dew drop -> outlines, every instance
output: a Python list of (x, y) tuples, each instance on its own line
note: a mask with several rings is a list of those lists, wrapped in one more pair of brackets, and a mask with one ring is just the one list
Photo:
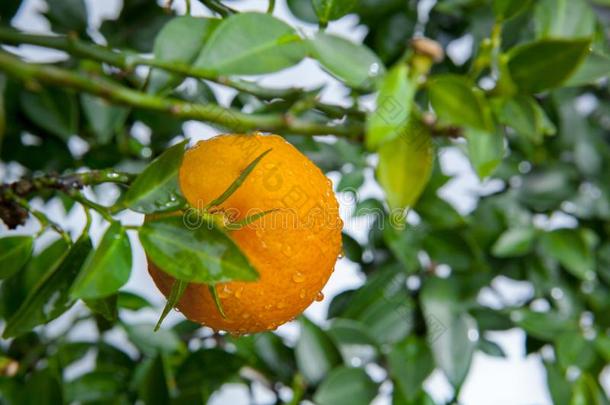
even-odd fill
[(301, 289), (299, 295), (300, 298), (303, 299), (305, 298), (306, 294), (306, 293), (305, 289)]
[(305, 281), (305, 277), (301, 272), (297, 271), (292, 276), (292, 280), (296, 283), (301, 283)]
[(277, 303), (276, 307), (278, 308), (276, 309), (281, 309), (286, 308), (287, 304), (283, 302), (279, 302), (280, 303)]
[(218, 297), (221, 298), (227, 298), (233, 293), (227, 285), (223, 285), (222, 288), (219, 289), (218, 293)]
[(380, 71), (380, 66), (378, 63), (374, 63), (370, 65), (368, 73), (370, 77), (374, 77), (378, 75)]
[(318, 292), (318, 293), (315, 298), (315, 301), (319, 302), (323, 300), (324, 298), (324, 294), (322, 292)]

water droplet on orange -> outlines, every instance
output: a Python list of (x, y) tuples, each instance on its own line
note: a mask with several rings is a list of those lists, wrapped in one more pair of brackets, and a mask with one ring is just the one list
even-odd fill
[(305, 281), (305, 276), (300, 272), (298, 271), (293, 274), (292, 279), (295, 283), (301, 283)]
[(282, 309), (287, 307), (285, 306), (287, 306), (285, 302), (278, 302), (276, 306), (277, 308), (278, 309)]
[(239, 288), (235, 293), (235, 297), (237, 298), (240, 298), (242, 296), (243, 288)]
[(306, 293), (305, 289), (301, 289), (299, 295), (301, 299), (304, 299), (306, 295)]
[(314, 300), (319, 302), (323, 300), (324, 298), (324, 294), (322, 292), (318, 292), (318, 293), (315, 298), (316, 299)]

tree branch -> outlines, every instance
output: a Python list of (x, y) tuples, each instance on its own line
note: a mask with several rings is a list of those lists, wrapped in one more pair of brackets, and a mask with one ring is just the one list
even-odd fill
[(52, 66), (27, 63), (6, 52), (0, 51), (0, 69), (8, 74), (27, 82), (39, 82), (89, 93), (119, 104), (166, 113), (184, 119), (194, 119), (214, 123), (236, 131), (261, 130), (284, 134), (307, 135), (334, 135), (352, 138), (360, 138), (364, 130), (362, 123), (352, 122), (337, 125), (307, 121), (287, 114), (248, 114), (234, 109), (222, 107), (214, 104), (204, 104), (192, 103), (173, 98), (163, 98), (128, 88), (106, 78), (78, 73)]
[(291, 100), (299, 97), (306, 92), (300, 88), (271, 89), (260, 86), (253, 82), (215, 75), (204, 69), (197, 68), (184, 63), (163, 61), (143, 57), (137, 54), (131, 53), (118, 52), (106, 47), (84, 41), (72, 36), (56, 35), (44, 35), (23, 33), (13, 29), (0, 27), (0, 42), (16, 46), (26, 44), (59, 50), (74, 56), (85, 58), (108, 64), (129, 71), (138, 66), (147, 66), (156, 68), (180, 75), (212, 81), (256, 96), (263, 99), (283, 98)]

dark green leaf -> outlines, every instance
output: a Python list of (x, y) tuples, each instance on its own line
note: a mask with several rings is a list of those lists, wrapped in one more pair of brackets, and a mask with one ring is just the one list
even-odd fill
[(73, 299), (82, 298), (92, 299), (105, 297), (114, 293), (128, 281), (131, 272), (132, 260), (131, 246), (125, 230), (118, 221), (110, 225), (103, 237), (97, 249), (91, 252), (84, 265), (82, 270), (76, 279), (70, 293)]
[(329, 34), (318, 32), (314, 38), (309, 41), (311, 56), (318, 60), (323, 67), (334, 76), (344, 81), (346, 85), (358, 89), (370, 89), (377, 79), (385, 74), (385, 67), (378, 57), (369, 49), (363, 45), (359, 45), (340, 37)]
[(610, 56), (598, 52), (592, 51), (584, 61), (570, 77), (565, 84), (568, 86), (580, 86), (588, 84), (593, 84), (601, 79), (610, 75)]
[(66, 141), (70, 136), (75, 135), (77, 131), (78, 107), (75, 97), (65, 92), (54, 89), (45, 89), (35, 93), (28, 91), (22, 92), (20, 99), (22, 109), (31, 121), (40, 127)]
[(488, 339), (482, 338), (478, 343), (477, 347), (484, 353), (490, 356), (501, 358), (507, 358), (506, 354), (502, 348), (496, 343)]
[(547, 362), (544, 362), (546, 372), (547, 384), (554, 404), (559, 405), (569, 405), (572, 391), (571, 385), (567, 380), (561, 369), (555, 364)]
[(145, 308), (152, 307), (151, 303), (144, 298), (136, 294), (129, 292), (124, 291), (120, 291), (118, 295), (117, 305), (121, 308), (130, 310), (135, 311)]
[(304, 42), (292, 27), (268, 14), (254, 13), (242, 13), (233, 15), (222, 22), (210, 37), (193, 66), (203, 69), (213, 75), (230, 74), (251, 75), (275, 72), (294, 65), (301, 61), (305, 55), (305, 49)]
[(66, 395), (68, 403), (78, 402), (79, 403), (115, 403), (110, 401), (116, 400), (121, 392), (126, 389), (126, 383), (120, 374), (108, 370), (95, 370), (66, 383), (65, 386)]
[(85, 34), (87, 29), (87, 22), (88, 24), (86, 4), (84, 0), (45, 0), (48, 5), (48, 10), (45, 15), (51, 24), (54, 31), (65, 33), (73, 32), (81, 34)]
[(82, 94), (80, 99), (84, 114), (88, 121), (90, 126), (97, 138), (98, 143), (103, 144), (110, 142), (116, 131), (123, 126), (129, 112), (126, 108), (120, 107), (110, 104), (105, 100), (97, 97), (86, 94)]
[(564, 332), (575, 331), (578, 325), (574, 320), (556, 312), (535, 312), (528, 309), (520, 309), (511, 313), (511, 319), (519, 326), (532, 336), (538, 339), (549, 340), (554, 340), (560, 334)]
[(583, 280), (589, 280), (595, 278), (595, 259), (583, 233), (572, 229), (559, 229), (554, 231), (543, 234), (541, 238), (541, 244), (544, 254), (555, 259), (573, 275)]
[(169, 374), (169, 366), (168, 361), (163, 353), (159, 353), (151, 360), (147, 363), (143, 365), (142, 377), (138, 383), (138, 395), (145, 405), (162, 405), (170, 403), (170, 387), (174, 384), (173, 380)]
[(34, 238), (28, 236), (9, 236), (0, 239), (0, 279), (8, 278), (22, 268), (30, 258), (32, 254)]
[(342, 235), (342, 242), (344, 255), (350, 260), (354, 262), (359, 263), (362, 259), (363, 250), (359, 243), (354, 239), (350, 236), (344, 232)]
[(24, 389), (25, 404), (50, 405), (62, 404), (64, 399), (60, 382), (56, 376), (52, 373), (50, 369), (42, 369), (34, 372), (26, 382)]
[(183, 206), (185, 202), (179, 189), (178, 178), (178, 172), (183, 159), (185, 145), (187, 141), (184, 141), (171, 147), (151, 163), (135, 180), (128, 190), (122, 195), (121, 199), (117, 202), (116, 207), (129, 208), (139, 212), (148, 213), (161, 212), (175, 210)]
[(358, 169), (354, 169), (349, 172), (342, 175), (338, 185), (337, 186), (337, 192), (345, 192), (347, 191), (352, 192), (356, 192), (363, 184), (365, 180), (364, 174), (362, 170)]
[[(188, 283), (177, 279), (173, 281), (169, 296), (161, 314), (154, 328), (154, 330), (156, 333), (159, 329), (163, 321), (172, 309), (178, 306), (178, 304), (184, 292), (188, 286)], [(211, 285), (210, 288), (214, 288)]]
[(594, 346), (578, 332), (565, 332), (558, 336), (556, 342), (556, 347), (557, 359), (560, 366), (566, 369), (570, 366), (576, 366), (582, 370), (587, 370), (596, 361), (597, 355)]
[(71, 247), (67, 255), (59, 265), (49, 269), (29, 293), (26, 299), (15, 314), (9, 320), (3, 333), (4, 338), (17, 336), (29, 331), (36, 326), (53, 320), (70, 308), (74, 302), (69, 296), (69, 290), (74, 280), (79, 273), (92, 247), (88, 237), (83, 236)]
[(497, 18), (501, 20), (507, 20), (525, 11), (531, 6), (532, 2), (531, 0), (494, 0), (493, 4), (494, 12)]
[(351, 12), (356, 6), (359, 0), (312, 0), (313, 7), (321, 25), (326, 25), (330, 21), (336, 20)]
[(348, 403), (355, 405), (366, 405), (370, 404), (377, 394), (378, 386), (371, 379), (363, 369), (356, 368), (338, 367), (332, 371), (324, 381), (320, 385), (314, 396), (315, 403), (321, 405), (332, 405)]
[(434, 369), (434, 361), (427, 343), (418, 337), (412, 336), (394, 346), (388, 356), (389, 366), (389, 372), (395, 384), (395, 389), (400, 390), (403, 397), (408, 401), (414, 401), (421, 392), (423, 382)]
[(252, 281), (257, 279), (257, 273), (237, 246), (226, 234), (206, 223), (201, 224), (195, 229), (188, 229), (184, 224), (182, 217), (169, 217), (160, 219), (148, 221), (144, 224), (139, 233), (140, 239), (149, 259), (166, 272), (181, 280), (198, 283), (215, 283), (236, 280)]
[(22, 3), (22, 0), (4, 0), (0, 5), (0, 20), (5, 24), (9, 23), (13, 17), (18, 11)]
[(535, 93), (560, 86), (575, 72), (589, 52), (590, 40), (586, 39), (569, 40), (559, 39), (546, 39), (518, 46), (511, 50), (507, 56), (508, 60), (508, 69), (512, 80), (520, 91), (526, 93)]
[(144, 353), (151, 357), (160, 352), (169, 354), (179, 352), (183, 352), (185, 348), (184, 344), (172, 330), (168, 329), (161, 329), (157, 332), (153, 332), (154, 325), (146, 323), (136, 323), (134, 324), (124, 325), (130, 341)]
[(287, 0), (287, 4), (289, 9), (294, 16), (303, 21), (311, 23), (317, 23), (318, 19), (311, 0)]
[(301, 332), (295, 348), (296, 361), (299, 369), (307, 381), (315, 384), (323, 380), (326, 375), (336, 366), (341, 363), (341, 356), (338, 350), (328, 335), (316, 325), (304, 317), (301, 317), (300, 322), (301, 328)]
[(357, 321), (346, 319), (334, 319), (327, 333), (335, 343), (342, 355), (346, 363), (349, 364), (355, 359), (360, 360), (363, 365), (375, 359), (379, 351), (377, 343), (369, 333), (364, 324)]
[(105, 326), (110, 326), (116, 322), (118, 318), (117, 294), (97, 299), (84, 299), (87, 306), (95, 313), (99, 315), (106, 321), (110, 324)]

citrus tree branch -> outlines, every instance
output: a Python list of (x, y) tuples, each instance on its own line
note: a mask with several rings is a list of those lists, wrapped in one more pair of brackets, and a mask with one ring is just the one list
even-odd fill
[(152, 95), (126, 87), (106, 78), (88, 74), (79, 73), (53, 66), (28, 63), (6, 52), (0, 51), (0, 70), (8, 74), (31, 84), (42, 83), (68, 88), (98, 96), (114, 103), (166, 113), (182, 119), (193, 119), (213, 123), (237, 131), (260, 130), (285, 134), (306, 135), (333, 135), (357, 139), (361, 137), (364, 129), (361, 122), (350, 122), (341, 124), (323, 123), (308, 121), (286, 114), (248, 114), (234, 109), (222, 107), (215, 104), (203, 104), (187, 102), (174, 98), (164, 98)]
[(288, 99), (296, 99), (306, 92), (302, 89), (296, 88), (273, 89), (260, 86), (253, 82), (215, 75), (204, 69), (197, 68), (184, 63), (163, 61), (155, 59), (142, 57), (140, 54), (120, 52), (99, 45), (84, 41), (72, 36), (58, 35), (44, 35), (23, 33), (13, 29), (0, 27), (0, 43), (15, 45), (28, 44), (63, 51), (74, 56), (93, 60), (111, 65), (128, 71), (132, 70), (137, 66), (147, 66), (156, 68), (180, 75), (212, 81), (256, 96), (265, 99), (281, 98)]

